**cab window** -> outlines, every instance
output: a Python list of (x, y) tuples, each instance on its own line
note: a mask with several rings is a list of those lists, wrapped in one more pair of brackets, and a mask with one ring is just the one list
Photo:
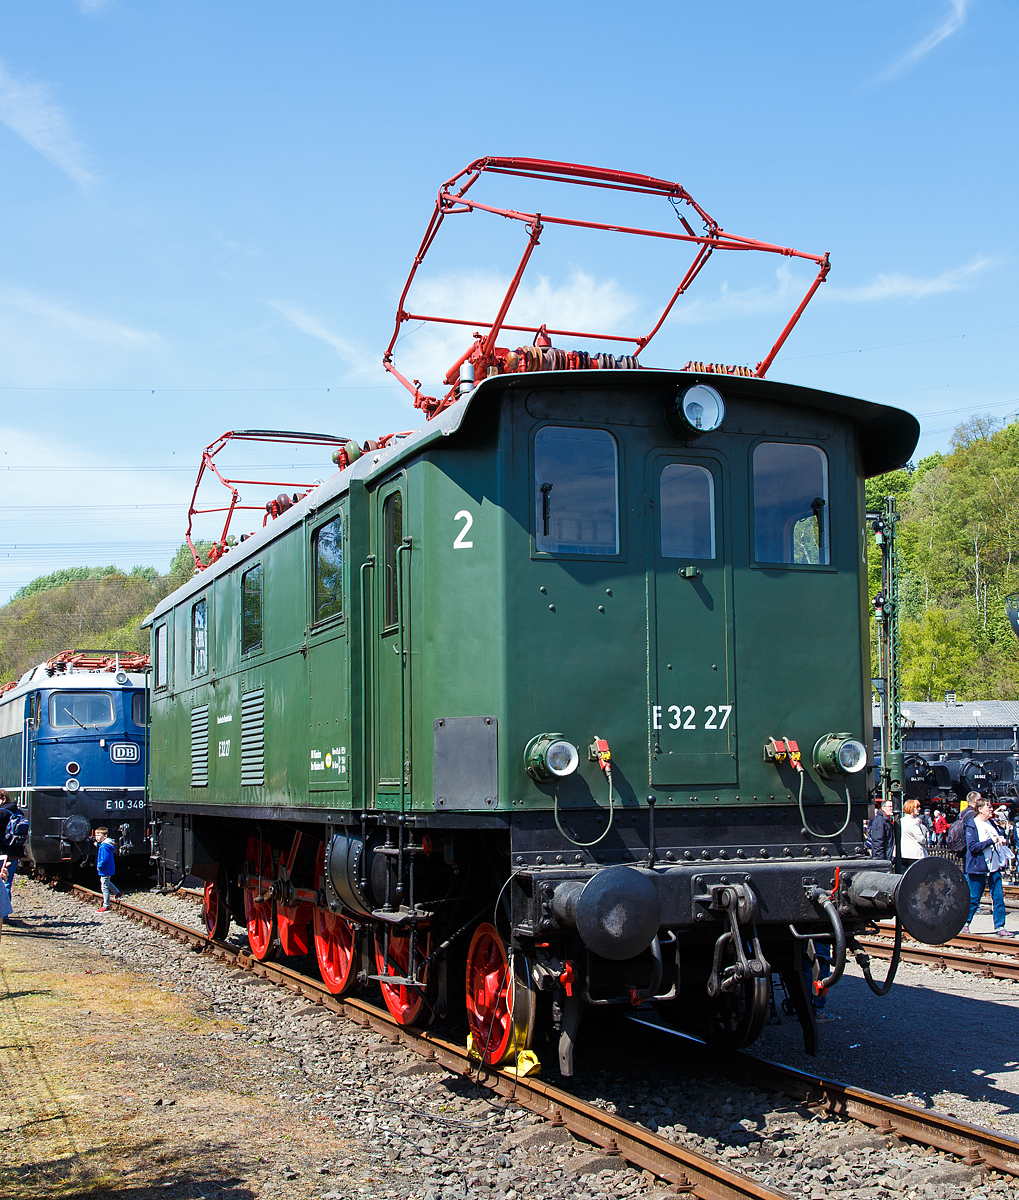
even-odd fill
[(605, 430), (547, 426), (540, 429), (535, 436), (535, 526), (537, 551), (560, 555), (615, 555), (619, 553), (618, 493), (618, 460), (615, 439)]
[(759, 562), (810, 566), (827, 565), (830, 561), (828, 485), (827, 457), (819, 447), (809, 445), (767, 442), (758, 444), (753, 453), (755, 561)]
[(139, 690), (132, 693), (131, 702), (131, 714), (133, 723), (138, 726), (145, 727), (148, 721), (148, 699), (147, 692)]
[(338, 516), (317, 530), (314, 536), (313, 554), (315, 575), (314, 588), (314, 618), (315, 622), (342, 615), (342, 516)]
[(397, 624), (399, 617), (399, 591), (398, 550), (403, 541), (403, 511), (402, 492), (396, 491), (386, 498), (383, 509), (384, 571), (384, 622), (387, 627)]
[(660, 479), (660, 502), (661, 553), (664, 558), (715, 559), (714, 481), (710, 471), (701, 465), (674, 463), (663, 468)]
[(192, 606), (191, 630), (192, 634), (192, 675), (198, 676), (208, 672), (208, 627), (207, 598), (203, 597)]
[(168, 681), (168, 666), (167, 653), (168, 647), (167, 624), (156, 627), (155, 638), (155, 685), (157, 689), (163, 689), (167, 687)]
[(241, 627), (242, 653), (262, 650), (262, 595), (263, 569), (260, 563), (241, 574), (241, 594), (242, 614)]
[(54, 728), (80, 727), (85, 729), (111, 725), (114, 720), (114, 710), (111, 696), (104, 692), (75, 691), (51, 693), (49, 707), (49, 723)]

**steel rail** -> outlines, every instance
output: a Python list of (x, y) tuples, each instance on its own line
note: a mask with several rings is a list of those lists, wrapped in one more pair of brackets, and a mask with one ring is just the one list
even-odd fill
[(652, 1029), (682, 1038), (705, 1071), (724, 1075), (738, 1082), (779, 1092), (811, 1108), (845, 1119), (855, 1120), (885, 1134), (951, 1153), (969, 1165), (982, 1166), (1019, 1177), (1019, 1140), (933, 1110), (926, 1110), (900, 1100), (759, 1058), (742, 1050), (723, 1054), (699, 1039), (634, 1016), (630, 1020)]
[[(357, 998), (333, 996), (320, 982), (278, 963), (260, 962), (247, 953), (208, 937), (205, 933), (116, 898), (113, 907), (138, 923), (153, 928), (220, 961), (282, 986), (314, 1003), (386, 1037), (391, 1044), (404, 1046), (452, 1073), (474, 1079), (491, 1090), (598, 1147), (611, 1157), (617, 1157), (666, 1181), (674, 1191), (707, 1200), (793, 1200), (789, 1193), (763, 1184), (697, 1152), (675, 1144), (633, 1122), (603, 1110), (553, 1086), (533, 1078), (518, 1078), (506, 1071), (485, 1067), (460, 1047), (426, 1031), (398, 1025), (388, 1012)], [(93, 904), (101, 895), (79, 885), (71, 885), (72, 894)]]
[[(322, 1006), (415, 1051), (453, 1073), (477, 1079), (492, 1090), (594, 1144), (668, 1181), (675, 1190), (703, 1197), (786, 1197), (787, 1193), (761, 1185), (697, 1153), (678, 1146), (632, 1122), (581, 1101), (569, 1093), (534, 1079), (517, 1079), (508, 1073), (483, 1067), (463, 1049), (424, 1031), (398, 1026), (387, 1012), (356, 998), (337, 999), (318, 982), (280, 964), (259, 962), (244, 952), (212, 940), (203, 933), (117, 899), (114, 906), (140, 922), (289, 989)], [(1019, 1177), (1019, 1139), (887, 1096), (739, 1052), (722, 1053), (696, 1038), (635, 1016), (633, 1022), (682, 1039), (690, 1055), (702, 1069), (780, 1093), (823, 1113), (869, 1126), (882, 1133), (950, 1153), (967, 1163)], [(77, 885), (71, 890), (93, 903), (100, 895)]]
[[(910, 963), (979, 974), (988, 978), (1019, 980), (1019, 946), (1009, 940), (979, 935), (961, 935), (942, 946), (932, 946), (904, 941), (901, 950), (901, 960)], [(861, 947), (880, 958), (889, 959), (893, 952), (893, 940), (891, 936), (882, 932), (856, 938)], [(998, 954), (1005, 957), (991, 957)], [(974, 950), (982, 953), (969, 953)]]

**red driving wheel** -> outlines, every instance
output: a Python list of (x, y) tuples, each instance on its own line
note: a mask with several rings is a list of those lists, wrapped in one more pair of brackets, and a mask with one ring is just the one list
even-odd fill
[(482, 923), (475, 932), (467, 955), (466, 996), (468, 1020), (475, 1050), (485, 1064), (497, 1065), (530, 1045), (529, 1028), (514, 1027), (515, 995), (517, 991), (503, 940), (493, 924)]
[[(315, 907), (313, 918), (313, 926), (315, 950), (323, 982), (333, 995), (342, 995), (351, 990), (356, 982), (356, 974), (353, 970), (356, 956), (356, 926), (342, 915)], [(319, 891), (323, 890), (322, 874), (324, 867), (325, 844), (322, 843), (318, 856), (316, 874), (316, 885)]]
[[(261, 893), (257, 888), (247, 887), (244, 892), (245, 908), (249, 945), (252, 955), (261, 962), (275, 956), (278, 943), (274, 899), (259, 901), (255, 898)], [(270, 880), (273, 874), (272, 851), (270, 846), (263, 841), (260, 873), (264, 881)], [(247, 850), (247, 863), (258, 863), (260, 840), (252, 835), (249, 839)]]
[(229, 931), (230, 915), (223, 898), (215, 882), (207, 882), (204, 889), (203, 902), (203, 918), (208, 937), (223, 940)]
[[(378, 925), (375, 930), (375, 953), (377, 973), (384, 976), (406, 977), (409, 963), (410, 949), (410, 933), (406, 930), (390, 928), (388, 958), (385, 951), (386, 928)], [(418, 1019), (424, 1006), (424, 997), (419, 989), (401, 984), (380, 983), (384, 1002), (396, 1021), (402, 1025), (411, 1025)], [(419, 960), (428, 956), (430, 937), (428, 930), (419, 928), (417, 936), (417, 948)], [(428, 979), (426, 974), (422, 984)]]

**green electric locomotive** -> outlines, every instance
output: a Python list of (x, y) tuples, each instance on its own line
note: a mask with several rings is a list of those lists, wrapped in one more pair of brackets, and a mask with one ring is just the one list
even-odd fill
[[(499, 312), (447, 377), (451, 393), (438, 402), (408, 384), (429, 419), (422, 428), (379, 444), (338, 441), (338, 473), (303, 494), (271, 501), (264, 528), (227, 551), (225, 537), (194, 577), (152, 613), (151, 795), (166, 879), (204, 878), (209, 932), (222, 935), (231, 916), (246, 929), (254, 956), (316, 953), (323, 979), (336, 994), (376, 981), (399, 1022), (420, 1022), (466, 1006), (474, 1052), (494, 1064), (528, 1050), (543, 1020), (559, 1033), (559, 1070), (569, 1075), (583, 1006), (652, 1003), (679, 1025), (734, 1046), (752, 1043), (767, 1017), (769, 975), (781, 972), (812, 1048), (815, 1029), (801, 962), (812, 959), (815, 990), (838, 980), (854, 933), (875, 916), (895, 915), (911, 934), (936, 943), (956, 934), (966, 916), (966, 887), (953, 865), (930, 858), (898, 876), (892, 863), (868, 859), (862, 828), (868, 801), (869, 665), (865, 660), (864, 478), (906, 463), (919, 435), (914, 417), (882, 405), (764, 379), (764, 372), (691, 363), (682, 371), (642, 369), (638, 357), (560, 351), (542, 326), (529, 347), (498, 348), (515, 283)], [(468, 186), (487, 169), (595, 180), (692, 204), (677, 185), (567, 165), (488, 159), (468, 167)], [(459, 175), (440, 192), (437, 221), (470, 201)], [(708, 218), (694, 251), (740, 248)], [(528, 255), (549, 218), (511, 213), (528, 224)]]

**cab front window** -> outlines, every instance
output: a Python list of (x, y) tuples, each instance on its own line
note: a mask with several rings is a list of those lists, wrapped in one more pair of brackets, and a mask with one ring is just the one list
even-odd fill
[(820, 566), (830, 564), (830, 524), (827, 458), (817, 445), (765, 442), (757, 445), (753, 453), (754, 520), (755, 561), (760, 564), (782, 564), (808, 566)]
[(615, 555), (619, 553), (618, 485), (618, 459), (615, 439), (605, 430), (547, 426), (537, 432), (534, 443), (535, 465), (534, 487), (536, 544), (537, 551), (558, 555)]
[(51, 693), (49, 703), (49, 722), (53, 728), (71, 728), (78, 727), (86, 729), (108, 726), (114, 723), (114, 710), (112, 697), (106, 692), (71, 691)]
[(663, 558), (684, 558), (706, 560), (715, 559), (714, 482), (710, 471), (703, 466), (683, 463), (671, 463), (662, 470), (660, 481), (660, 507), (661, 551)]

